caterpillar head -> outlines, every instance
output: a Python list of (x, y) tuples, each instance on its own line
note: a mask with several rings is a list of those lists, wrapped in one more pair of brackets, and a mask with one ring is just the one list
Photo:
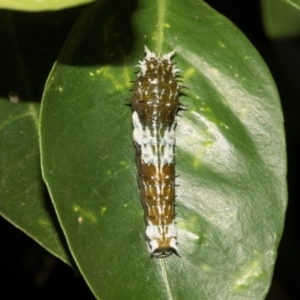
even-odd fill
[(147, 244), (148, 246), (148, 250), (152, 257), (161, 258), (167, 257), (173, 254), (173, 253), (179, 256), (177, 252), (178, 250), (177, 246), (176, 245), (176, 240), (173, 236), (173, 238), (165, 240), (166, 241), (154, 239), (150, 241), (149, 240)]

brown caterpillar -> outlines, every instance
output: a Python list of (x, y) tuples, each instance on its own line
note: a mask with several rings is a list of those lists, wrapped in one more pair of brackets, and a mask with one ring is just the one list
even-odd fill
[(149, 252), (152, 256), (160, 258), (169, 256), (173, 253), (178, 255), (177, 240), (177, 231), (175, 223), (175, 172), (174, 157), (175, 131), (176, 123), (175, 118), (178, 108), (183, 105), (179, 102), (180, 89), (184, 87), (178, 85), (178, 81), (176, 75), (178, 71), (171, 62), (171, 57), (175, 54), (175, 50), (165, 55), (158, 55), (150, 50), (145, 46), (146, 58), (139, 63), (140, 71), (134, 85), (133, 91), (133, 95), (130, 102), (133, 112), (132, 118), (134, 127), (133, 135), (136, 151), (136, 160), (138, 168), (138, 181), (140, 187), (146, 225), (146, 238)]

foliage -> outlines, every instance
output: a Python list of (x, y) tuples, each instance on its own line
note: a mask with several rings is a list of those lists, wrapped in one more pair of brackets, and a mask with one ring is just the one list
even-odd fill
[[(30, 103), (13, 104), (2, 101), (0, 105), (4, 108), (1, 120), (1, 158), (5, 165), (0, 178), (9, 182), (1, 194), (1, 214), (26, 232), (55, 255), (68, 262), (69, 252), (96, 297), (106, 299), (130, 298), (135, 299), (261, 299), (266, 295), (271, 280), (278, 244), (282, 233), (286, 203), (286, 169), (283, 121), (277, 91), (269, 71), (257, 52), (241, 32), (226, 19), (201, 1), (187, 1), (175, 4), (168, 0), (153, 2), (143, 0), (138, 2), (101, 1), (90, 6), (76, 23), (50, 74), (45, 88), (41, 110), (40, 135), (41, 167), (57, 216), (68, 246), (58, 238), (62, 235), (56, 220), (45, 206), (38, 159), (37, 105)], [(131, 111), (124, 100), (130, 97), (131, 80), (135, 78), (134, 67), (143, 57), (144, 45), (161, 54), (176, 49), (176, 55), (173, 61), (178, 63), (184, 84), (189, 88), (181, 100), (188, 108), (178, 116), (176, 152), (176, 167), (178, 174), (177, 200), (180, 258), (173, 256), (166, 259), (150, 259), (145, 247), (143, 215), (136, 178), (136, 169), (132, 139)], [(20, 189), (13, 188), (14, 177), (20, 181), (27, 169), (28, 177)], [(25, 140), (19, 148), (20, 131), (26, 132)]]
[(299, 35), (300, 31), (300, 0), (289, 0), (285, 1), (281, 0), (262, 0), (262, 9), (263, 19), (265, 27), (266, 33), (272, 38), (284, 38), (291, 37)]
[(35, 12), (49, 10), (55, 10), (62, 9), (74, 6), (79, 5), (85, 4), (90, 2), (94, 2), (96, 0), (62, 0), (64, 1), (58, 0), (5, 0), (0, 0), (0, 8), (2, 8), (16, 10), (30, 11)]

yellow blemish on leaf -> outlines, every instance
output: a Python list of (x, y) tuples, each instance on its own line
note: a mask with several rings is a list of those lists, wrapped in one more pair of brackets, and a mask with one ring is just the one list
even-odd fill
[(77, 205), (73, 205), (73, 210), (77, 213), (81, 215), (77, 218), (82, 218), (83, 215), (87, 220), (88, 220), (94, 223), (98, 222), (97, 221), (97, 219), (93, 213), (89, 211), (83, 209), (79, 206)]
[(164, 27), (166, 28), (170, 28), (171, 27), (170, 24), (164, 23)]
[(184, 80), (185, 80), (191, 77), (195, 74), (195, 70), (194, 68), (190, 68), (186, 70), (183, 76)]
[(200, 162), (198, 158), (196, 157), (193, 162), (193, 166), (196, 170), (199, 166)]
[(200, 111), (205, 112), (211, 112), (211, 108), (206, 106), (202, 106), (200, 109)]
[(178, 227), (179, 227), (184, 230), (191, 231), (196, 231), (198, 227), (197, 226), (197, 217), (193, 216), (189, 218), (184, 220), (184, 222), (182, 219), (178, 220)]
[(204, 146), (199, 152), (195, 154), (195, 157), (193, 163), (193, 167), (196, 169), (198, 169), (200, 164), (200, 158), (208, 151), (206, 150), (212, 146), (212, 142), (210, 141), (206, 141), (204, 144)]
[(111, 171), (107, 171), (107, 174), (110, 175), (111, 175)]
[(103, 206), (105, 207), (102, 207), (100, 212), (101, 216), (105, 216), (104, 215), (107, 210), (107, 207)]
[(129, 67), (125, 67), (123, 68), (124, 72), (123, 71), (124, 75), (125, 83), (126, 87), (130, 87), (132, 86), (130, 74), (131, 74), (131, 69), (127, 68)]
[(189, 217), (188, 223), (191, 229), (196, 229), (197, 227), (197, 218), (198, 217), (194, 216), (190, 218)]
[(202, 268), (205, 272), (210, 272), (214, 269), (212, 267), (206, 264), (204, 264), (203, 263)]
[(120, 160), (120, 165), (124, 166), (128, 166), (127, 165), (126, 161), (122, 160), (121, 162)]
[[(120, 77), (115, 75), (117, 75), (117, 73), (115, 74), (111, 72), (111, 68), (110, 67), (106, 67), (103, 71), (102, 76), (110, 81), (111, 81), (114, 86), (116, 90), (121, 91), (125, 89), (125, 87), (126, 83), (124, 82), (120, 83), (122, 82), (119, 81)], [(116, 69), (115, 71), (117, 71)]]
[(47, 220), (43, 219), (39, 219), (38, 222), (39, 224), (47, 226), (50, 226), (52, 224)]
[(245, 286), (251, 285), (253, 280), (258, 278), (262, 276), (263, 274), (261, 267), (261, 266), (258, 260), (255, 260), (247, 267), (243, 269), (241, 276), (235, 281), (234, 289), (239, 289)]
[(227, 125), (222, 122), (221, 121), (220, 126), (228, 130), (229, 128)]
[(206, 148), (210, 148), (212, 146), (212, 142), (210, 141), (206, 141), (204, 144), (204, 145)]
[(203, 148), (196, 154), (195, 152), (195, 157), (193, 163), (193, 167), (196, 169), (198, 169), (200, 164), (201, 159), (200, 158), (206, 153), (207, 149), (208, 148), (210, 147), (212, 143), (210, 142), (205, 142), (204, 144), (205, 148)]
[[(98, 68), (95, 72), (89, 72), (89, 74), (91, 77), (100, 76), (104, 78), (109, 80), (114, 86), (115, 89), (119, 91), (125, 90), (130, 84), (130, 79), (125, 78), (126, 79), (122, 82), (120, 82), (120, 78), (124, 78), (119, 76), (118, 75), (118, 70), (109, 66), (105, 66), (107, 67)], [(113, 69), (113, 73), (112, 71)]]
[(224, 43), (220, 42), (218, 42), (218, 45), (222, 48), (226, 48), (226, 45)]

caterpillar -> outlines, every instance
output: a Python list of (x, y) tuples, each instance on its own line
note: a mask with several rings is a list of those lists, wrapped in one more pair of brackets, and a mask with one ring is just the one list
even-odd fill
[(136, 156), (136, 161), (138, 169), (138, 180), (144, 212), (146, 227), (145, 235), (148, 249), (152, 257), (162, 258), (167, 257), (174, 253), (178, 256), (177, 237), (177, 231), (175, 223), (175, 173), (174, 156), (175, 134), (176, 121), (175, 117), (178, 110), (182, 105), (179, 101), (180, 91), (184, 86), (178, 86), (177, 74), (179, 70), (175, 68), (175, 64), (171, 62), (171, 58), (175, 54), (175, 50), (167, 54), (161, 55), (151, 52), (145, 45), (145, 51), (146, 55), (143, 61), (139, 62), (140, 71), (133, 87), (133, 95), (130, 101), (132, 110), (133, 134)]

